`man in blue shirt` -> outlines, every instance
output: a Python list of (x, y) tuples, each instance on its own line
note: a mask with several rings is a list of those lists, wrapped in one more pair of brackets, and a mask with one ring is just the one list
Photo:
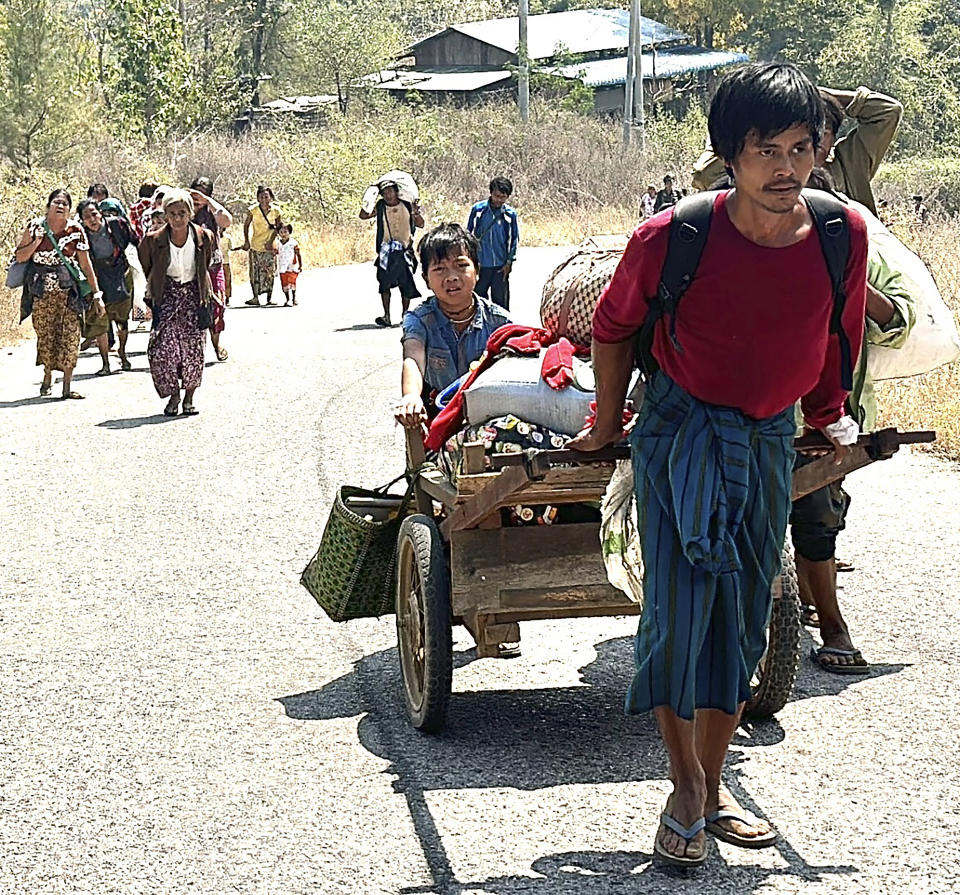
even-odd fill
[(505, 309), (509, 309), (509, 278), (519, 242), (518, 216), (516, 210), (506, 203), (513, 190), (512, 182), (504, 177), (496, 177), (489, 183), (490, 198), (475, 204), (470, 211), (467, 228), (477, 239), (480, 245), (480, 256), (479, 277), (476, 289), (478, 295), (488, 298)]

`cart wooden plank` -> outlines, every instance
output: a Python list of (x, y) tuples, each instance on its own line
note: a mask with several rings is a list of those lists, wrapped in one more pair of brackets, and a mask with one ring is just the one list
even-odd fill
[(524, 526), (492, 530), (458, 530), (451, 543), (451, 578), (454, 615), (477, 613), (501, 616), (500, 612), (550, 610), (552, 617), (568, 617), (587, 608), (592, 612), (604, 608), (616, 608), (628, 612), (633, 605), (623, 593), (606, 583), (606, 573), (599, 545), (599, 526), (596, 522), (545, 526)]
[(456, 508), (459, 496), (457, 489), (439, 469), (426, 469), (421, 474), (419, 481), (420, 486), (424, 492), (432, 497), (449, 509)]

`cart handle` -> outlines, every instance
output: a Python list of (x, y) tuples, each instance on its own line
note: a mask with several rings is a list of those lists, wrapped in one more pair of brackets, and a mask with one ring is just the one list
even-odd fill
[[(568, 449), (528, 449), (518, 453), (496, 453), (489, 456), (490, 469), (498, 471), (507, 467), (522, 465), (526, 467), (531, 478), (541, 477), (555, 465), (563, 464), (584, 465), (611, 463), (630, 458), (630, 447), (626, 444), (619, 444), (594, 452), (586, 453)], [(931, 430), (921, 430), (900, 432), (894, 427), (860, 435), (856, 445), (865, 447), (872, 459), (886, 459), (893, 455), (901, 445), (928, 443), (936, 441), (936, 433)], [(800, 453), (832, 449), (832, 443), (821, 433), (816, 430), (794, 440), (794, 447)]]

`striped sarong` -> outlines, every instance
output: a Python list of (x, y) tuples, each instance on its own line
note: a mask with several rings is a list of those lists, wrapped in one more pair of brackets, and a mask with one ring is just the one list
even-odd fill
[(771, 587), (781, 568), (781, 553), (789, 514), (795, 426), (793, 406), (765, 420), (753, 420), (735, 409), (708, 405), (692, 397), (660, 371), (649, 384), (631, 440), (644, 575), (644, 605), (635, 646), (636, 671), (625, 702), (628, 713), (642, 713), (661, 706), (669, 707), (680, 717), (692, 721), (696, 709), (709, 708), (735, 714), (738, 704), (750, 698), (750, 680), (764, 651), (771, 607)]

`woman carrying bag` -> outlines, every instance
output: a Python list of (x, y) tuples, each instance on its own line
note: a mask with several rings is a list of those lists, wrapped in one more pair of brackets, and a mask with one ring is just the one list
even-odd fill
[(37, 365), (44, 365), (44, 375), (40, 390), (41, 397), (51, 394), (53, 370), (63, 372), (62, 399), (80, 399), (84, 396), (71, 389), (72, 376), (76, 365), (85, 313), (92, 313), (99, 317), (106, 313), (93, 268), (89, 258), (87, 237), (80, 223), (69, 218), (72, 201), (66, 190), (56, 189), (48, 198), (46, 216), (29, 221), (17, 245), (14, 262), (29, 264), (24, 276), (24, 288), (21, 306), (21, 322), (32, 313), (37, 339)]

